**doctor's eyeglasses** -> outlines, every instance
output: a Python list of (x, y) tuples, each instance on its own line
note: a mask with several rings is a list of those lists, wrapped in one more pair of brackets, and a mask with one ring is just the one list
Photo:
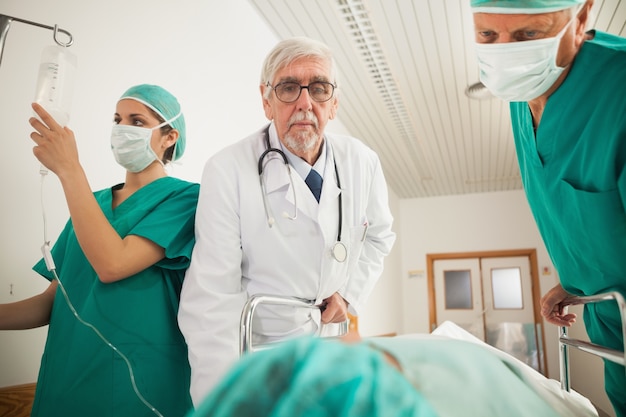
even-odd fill
[(285, 103), (292, 103), (299, 99), (302, 89), (307, 89), (312, 100), (316, 102), (325, 102), (329, 100), (333, 97), (335, 87), (336, 86), (329, 82), (313, 82), (308, 85), (304, 86), (296, 82), (284, 82), (271, 86), (268, 81), (267, 86), (273, 89), (278, 99)]

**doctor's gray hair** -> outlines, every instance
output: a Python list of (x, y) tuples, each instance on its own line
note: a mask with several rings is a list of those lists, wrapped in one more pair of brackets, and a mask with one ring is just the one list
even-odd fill
[[(330, 65), (330, 82), (337, 85), (337, 68), (332, 52), (328, 46), (319, 41), (305, 37), (294, 37), (282, 41), (277, 44), (268, 55), (263, 64), (260, 81), (261, 85), (271, 84), (277, 72), (299, 59), (304, 58), (313, 58), (328, 62)], [(272, 89), (265, 89), (265, 98), (268, 99)]]

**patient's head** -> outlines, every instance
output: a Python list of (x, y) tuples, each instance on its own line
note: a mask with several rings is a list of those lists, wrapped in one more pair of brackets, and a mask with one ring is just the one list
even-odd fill
[(287, 342), (275, 348), (249, 354), (241, 359), (192, 416), (197, 417), (233, 417), (238, 416), (286, 417), (313, 416), (317, 417), (380, 416), (434, 416), (435, 414), (426, 401), (396, 369), (384, 358), (383, 354), (362, 343), (345, 344), (332, 340), (306, 337)]

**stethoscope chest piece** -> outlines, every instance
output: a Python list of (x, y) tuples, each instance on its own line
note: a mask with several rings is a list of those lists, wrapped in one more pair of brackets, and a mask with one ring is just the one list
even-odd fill
[(332, 257), (337, 261), (341, 263), (345, 261), (347, 258), (347, 249), (345, 245), (341, 242), (337, 241), (333, 246), (331, 250)]

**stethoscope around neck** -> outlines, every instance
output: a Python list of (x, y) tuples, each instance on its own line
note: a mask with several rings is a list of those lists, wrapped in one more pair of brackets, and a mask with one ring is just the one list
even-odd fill
[[(283, 212), (283, 217), (292, 220), (297, 220), (297, 204), (295, 188), (293, 182), (292, 171), (285, 153), (280, 149), (271, 147), (269, 136), (269, 126), (265, 131), (264, 135), (266, 148), (259, 158), (258, 163), (258, 171), (262, 193), (263, 202), (268, 224), (270, 228), (274, 225), (275, 221), (270, 209), (268, 202), (264, 178), (263, 163), (265, 158), (271, 153), (277, 153), (282, 159), (287, 170), (293, 195), (294, 209), (293, 216), (290, 216), (288, 212)], [(347, 258), (347, 247), (341, 242), (342, 224), (342, 195), (340, 190), (338, 198), (338, 229), (337, 240), (331, 248), (331, 256), (338, 262), (344, 262)], [(337, 187), (341, 189), (337, 166), (333, 155), (333, 160)]]

